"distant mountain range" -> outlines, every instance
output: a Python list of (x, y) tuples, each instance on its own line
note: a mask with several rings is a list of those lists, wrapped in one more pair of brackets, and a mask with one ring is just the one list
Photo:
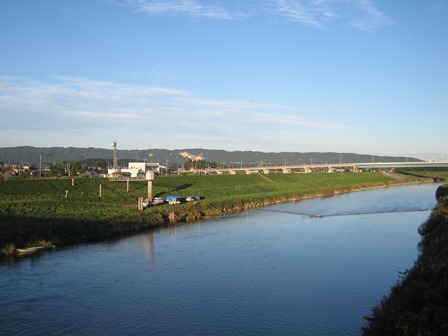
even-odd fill
[[(126, 163), (130, 161), (138, 161), (157, 162), (170, 165), (181, 164), (190, 158), (206, 160), (210, 162), (239, 164), (246, 165), (255, 164), (259, 165), (278, 164), (291, 164), (345, 163), (372, 162), (416, 162), (421, 160), (409, 157), (381, 156), (365, 154), (326, 152), (271, 152), (249, 151), (231, 151), (194, 148), (192, 149), (179, 149), (173, 150), (161, 149), (129, 150), (117, 150), (119, 162)], [(113, 149), (64, 147), (46, 147), (19, 146), (0, 148), (0, 163), (21, 164), (39, 164), (40, 158), (43, 164), (49, 164), (63, 162), (80, 161), (96, 159), (105, 160), (112, 163), (113, 159)]]

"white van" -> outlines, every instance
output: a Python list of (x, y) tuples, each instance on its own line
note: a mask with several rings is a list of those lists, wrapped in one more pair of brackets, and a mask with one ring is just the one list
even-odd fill
[(164, 202), (163, 198), (159, 197), (154, 197), (153, 200), (152, 204), (154, 205), (163, 204)]

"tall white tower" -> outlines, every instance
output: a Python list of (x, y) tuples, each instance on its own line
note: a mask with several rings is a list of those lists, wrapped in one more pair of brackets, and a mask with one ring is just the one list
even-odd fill
[(114, 140), (112, 143), (113, 150), (114, 150), (113, 164), (113, 168), (116, 172), (118, 169), (118, 161), (117, 148), (117, 144)]

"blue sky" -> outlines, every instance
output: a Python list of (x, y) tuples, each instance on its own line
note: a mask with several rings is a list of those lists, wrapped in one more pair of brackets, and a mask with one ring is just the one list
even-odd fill
[(62, 146), (110, 148), (112, 141), (117, 141), (120, 149), (177, 148), (202, 148), (231, 150), (349, 152), (382, 155), (407, 155), (427, 159), (448, 159), (448, 0), (83, 0), (2, 0), (0, 6), (0, 147), (27, 145), (47, 147)]

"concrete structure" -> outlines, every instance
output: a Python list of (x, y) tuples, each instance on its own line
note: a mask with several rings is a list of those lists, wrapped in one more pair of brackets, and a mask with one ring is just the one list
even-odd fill
[(160, 167), (159, 163), (134, 162), (129, 162), (128, 168), (109, 168), (108, 170), (107, 177), (129, 177), (133, 179), (139, 178), (146, 181), (146, 176), (147, 172), (151, 172), (153, 174), (160, 171)]
[(345, 171), (352, 171), (356, 172), (364, 170), (378, 170), (404, 168), (448, 168), (448, 161), (439, 162), (435, 161), (425, 162), (390, 162), (350, 163), (328, 164), (287, 165), (279, 166), (274, 166), (252, 167), (202, 169), (190, 171), (196, 174), (227, 174), (234, 175), (239, 173), (248, 174), (252, 174), (257, 173), (261, 174), (280, 173), (299, 173), (322, 172), (326, 172), (331, 173)]
[[(153, 168), (158, 166), (158, 164), (141, 162), (131, 162), (128, 164), (128, 168), (108, 169), (108, 176), (110, 179), (110, 181), (123, 181), (127, 182), (126, 192), (130, 191), (129, 190), (129, 181), (147, 181), (147, 200), (152, 200), (153, 194), (153, 183), (155, 174)], [(138, 209), (142, 211), (143, 207), (142, 199), (139, 198), (138, 205)]]
[(154, 172), (152, 171), (147, 171), (145, 175), (145, 179), (146, 179), (148, 184), (147, 191), (148, 189), (147, 196), (147, 200), (151, 201), (153, 197), (153, 190)]
[(356, 169), (386, 169), (409, 168), (448, 168), (448, 161), (424, 161), (422, 162), (385, 162), (359, 163), (355, 164)]

